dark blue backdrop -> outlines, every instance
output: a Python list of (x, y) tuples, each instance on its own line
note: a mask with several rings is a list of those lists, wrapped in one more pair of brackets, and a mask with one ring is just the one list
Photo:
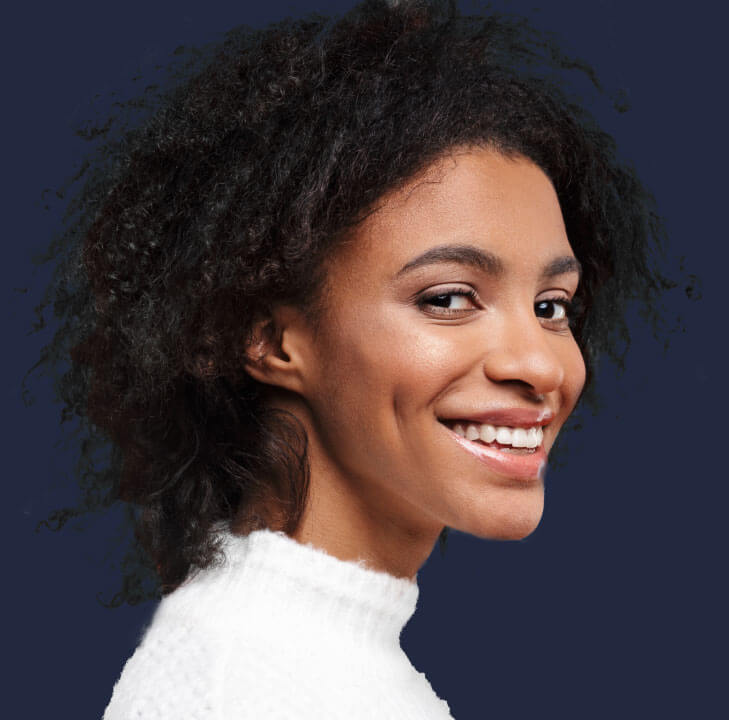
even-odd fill
[[(686, 332), (677, 334), (667, 356), (639, 322), (622, 378), (608, 364), (601, 373), (603, 406), (598, 417), (584, 416), (584, 429), (571, 439), (568, 466), (549, 473), (545, 516), (539, 529), (523, 543), (494, 543), (452, 533), (445, 560), (436, 551), (419, 574), (421, 593), (418, 609), (402, 638), (407, 652), (459, 718), (526, 718), (538, 713), (558, 718), (728, 717), (720, 682), (726, 678), (725, 509), (727, 470), (720, 454), (727, 445), (721, 432), (726, 403), (724, 335), (728, 324), (718, 292), (727, 268), (725, 19), (712, 1), (695, 0), (686, 11), (661, 2), (563, 0), (535, 5), (522, 0), (500, 5), (529, 14), (538, 26), (559, 33), (568, 49), (594, 63), (610, 92), (623, 89), (633, 108), (621, 116), (599, 103), (595, 111), (656, 197), (669, 231), (671, 248), (703, 282), (703, 300), (684, 304), (681, 290), (670, 296), (672, 305), (684, 311)], [(300, 3), (269, 0), (262, 11), (234, 2), (174, 0), (117, 3), (40, 1), (5, 9), (2, 67), (4, 306), (9, 341), (3, 354), (5, 393), (6, 566), (10, 567), (3, 597), (10, 679), (3, 703), (4, 717), (100, 718), (113, 684), (154, 607), (106, 609), (96, 601), (97, 592), (113, 593), (116, 575), (102, 557), (112, 522), (104, 517), (84, 529), (34, 533), (35, 526), (49, 511), (75, 499), (65, 479), (74, 457), (53, 445), (60, 439), (59, 413), (47, 381), (35, 381), (36, 404), (25, 408), (19, 385), (49, 333), (26, 336), (47, 272), (33, 275), (30, 255), (46, 246), (58, 217), (41, 209), (41, 189), (62, 183), (86, 149), (73, 133), (74, 125), (93, 115), (93, 95), (128, 87), (131, 76), (165, 61), (178, 44), (204, 42), (242, 21), (254, 26), (313, 8), (324, 12), (350, 6), (346, 0), (310, 0)]]

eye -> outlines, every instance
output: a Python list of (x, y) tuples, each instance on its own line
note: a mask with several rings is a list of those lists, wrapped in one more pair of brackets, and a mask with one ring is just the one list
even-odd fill
[(542, 317), (557, 325), (566, 325), (572, 320), (572, 311), (573, 303), (569, 299), (561, 297), (548, 298), (535, 303), (535, 310), (538, 317)]
[(419, 308), (434, 315), (462, 315), (474, 310), (477, 303), (477, 294), (473, 288), (443, 288), (436, 291), (427, 293), (418, 298), (417, 303)]

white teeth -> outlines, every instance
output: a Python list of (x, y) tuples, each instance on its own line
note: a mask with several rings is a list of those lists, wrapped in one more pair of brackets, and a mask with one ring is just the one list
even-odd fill
[(480, 436), (481, 440), (486, 443), (492, 443), (496, 438), (496, 430), (494, 426), (486, 424), (481, 425)]
[(527, 429), (523, 428), (513, 428), (505, 426), (495, 426), (488, 424), (477, 424), (471, 423), (464, 425), (459, 423), (453, 426), (453, 431), (458, 435), (472, 441), (479, 439), (483, 442), (489, 444), (495, 441), (502, 445), (510, 445), (516, 448), (535, 448), (542, 444), (543, 438), (543, 428), (538, 426)]
[(473, 440), (480, 439), (480, 435), (479, 428), (475, 425), (469, 424), (466, 430), (466, 438), (469, 440)]
[(522, 428), (518, 428), (513, 431), (512, 438), (512, 445), (515, 447), (527, 447), (527, 440), (528, 438), (526, 430)]
[(496, 429), (496, 441), (500, 444), (512, 444), (512, 432), (510, 428), (502, 426), (498, 426)]

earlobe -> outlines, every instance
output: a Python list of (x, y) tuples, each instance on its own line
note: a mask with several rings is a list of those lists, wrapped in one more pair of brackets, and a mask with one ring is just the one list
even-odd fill
[(304, 329), (297, 314), (280, 308), (273, 311), (272, 316), (255, 324), (246, 350), (245, 369), (250, 376), (262, 383), (301, 393), (303, 389), (303, 354), (299, 352)]

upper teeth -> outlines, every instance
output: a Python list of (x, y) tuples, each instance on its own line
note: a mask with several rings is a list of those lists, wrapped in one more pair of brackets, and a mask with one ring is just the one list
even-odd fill
[(480, 440), (486, 443), (497, 442), (503, 445), (510, 445), (514, 447), (520, 447), (533, 448), (541, 445), (543, 438), (543, 429), (539, 426), (528, 428), (514, 428), (506, 426), (495, 426), (487, 424), (474, 424), (470, 423), (466, 425), (456, 424), (453, 429), (459, 435), (469, 440)]

